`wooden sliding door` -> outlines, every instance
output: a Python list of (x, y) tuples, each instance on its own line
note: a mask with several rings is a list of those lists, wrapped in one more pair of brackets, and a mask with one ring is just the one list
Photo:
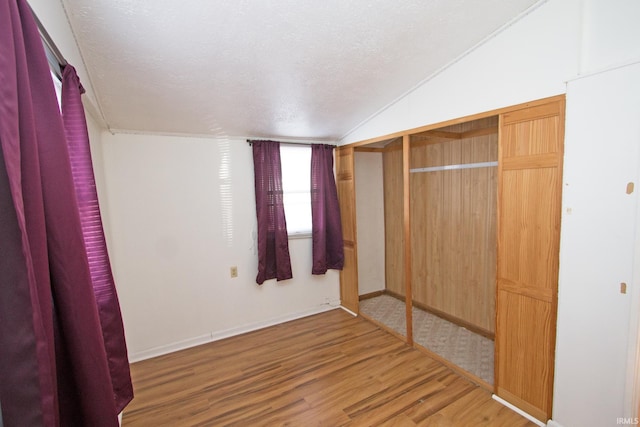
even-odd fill
[(341, 214), (343, 233), (345, 262), (343, 270), (340, 273), (340, 281), (341, 305), (357, 314), (359, 310), (358, 278), (357, 261), (356, 217), (355, 202), (354, 147), (346, 147), (336, 148), (337, 183), (336, 181)]
[(562, 171), (564, 127), (564, 97), (558, 97), (551, 102), (500, 114), (498, 215), (497, 294), (496, 319), (495, 388), (497, 395), (543, 421), (551, 417), (553, 388), (561, 207)]

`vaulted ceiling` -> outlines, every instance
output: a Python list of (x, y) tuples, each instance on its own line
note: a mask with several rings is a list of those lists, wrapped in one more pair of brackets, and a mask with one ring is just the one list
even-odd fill
[(322, 139), (336, 140), (486, 39), (522, 14), (540, 0), (139, 0), (62, 0), (86, 66), (95, 95), (99, 110), (110, 130), (154, 133)]

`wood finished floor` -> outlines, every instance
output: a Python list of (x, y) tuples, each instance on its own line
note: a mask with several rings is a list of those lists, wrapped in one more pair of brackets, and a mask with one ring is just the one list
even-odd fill
[(309, 426), (535, 426), (524, 418), (492, 400), (490, 394), (367, 320), (352, 316), (341, 310), (328, 312), (133, 364), (132, 375), (136, 397), (124, 412), (123, 426), (251, 426), (270, 425)]

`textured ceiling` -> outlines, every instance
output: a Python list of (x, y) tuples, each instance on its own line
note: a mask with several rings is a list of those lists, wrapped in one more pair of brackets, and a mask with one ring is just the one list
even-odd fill
[(534, 4), (536, 0), (140, 0), (62, 0), (80, 48), (90, 79), (99, 107), (110, 129), (137, 132), (296, 138), (337, 139), (477, 44)]

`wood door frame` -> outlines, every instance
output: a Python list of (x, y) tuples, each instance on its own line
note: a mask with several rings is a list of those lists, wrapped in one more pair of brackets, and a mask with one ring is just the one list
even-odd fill
[(411, 193), (410, 182), (410, 135), (403, 135), (402, 147), (403, 155), (403, 224), (404, 246), (405, 290), (405, 305), (406, 327), (406, 340), (409, 345), (413, 345), (412, 302), (413, 304), (412, 289), (411, 243), (411, 219), (410, 214), (411, 202), (410, 197)]
[[(355, 196), (355, 169), (354, 148), (347, 146), (337, 148), (335, 152), (336, 162), (336, 182), (341, 214), (344, 251), (344, 266), (340, 273), (340, 287), (341, 305), (356, 315), (359, 313), (358, 286), (357, 243), (357, 222)], [(350, 286), (341, 286), (348, 279)], [(350, 212), (351, 216), (345, 219), (345, 212)], [(345, 188), (342, 183), (346, 184)]]

